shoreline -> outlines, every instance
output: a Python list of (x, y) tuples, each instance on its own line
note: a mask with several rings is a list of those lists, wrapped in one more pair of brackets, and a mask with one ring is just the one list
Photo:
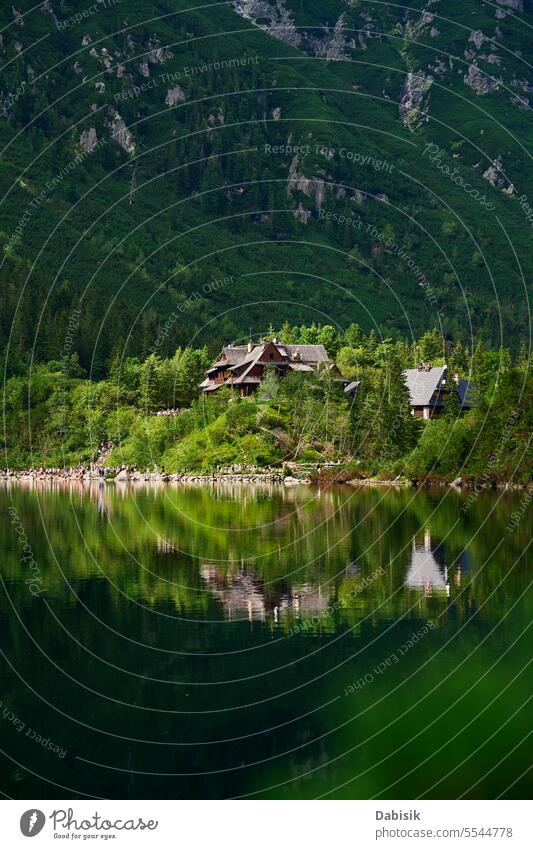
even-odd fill
[(238, 473), (230, 474), (172, 473), (127, 472), (123, 470), (115, 475), (102, 476), (96, 471), (69, 470), (59, 472), (43, 470), (16, 472), (0, 471), (0, 482), (49, 484), (53, 483), (114, 484), (121, 486), (151, 483), (162, 484), (188, 484), (205, 485), (209, 484), (276, 485), (287, 487), (304, 486), (333, 486), (358, 488), (373, 487), (403, 488), (407, 487), (415, 489), (448, 488), (458, 492), (475, 490), (480, 491), (500, 490), (515, 491), (533, 491), (533, 482), (524, 484), (502, 481), (490, 482), (457, 478), (450, 482), (434, 480), (415, 481), (406, 479), (385, 480), (377, 478), (350, 479), (346, 481), (333, 479), (328, 476), (320, 477), (296, 477), (277, 472)]

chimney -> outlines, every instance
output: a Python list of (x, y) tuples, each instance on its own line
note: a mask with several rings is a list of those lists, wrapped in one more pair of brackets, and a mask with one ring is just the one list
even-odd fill
[(248, 353), (251, 353), (253, 349), (253, 343), (251, 339), (250, 339), (248, 343), (247, 349)]

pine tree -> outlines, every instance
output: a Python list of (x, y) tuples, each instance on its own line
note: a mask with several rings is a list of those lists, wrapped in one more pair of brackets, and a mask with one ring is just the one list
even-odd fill
[(379, 342), (379, 338), (375, 329), (373, 327), (366, 340), (365, 346), (369, 354), (374, 354), (378, 346)]
[(445, 358), (445, 345), (444, 340), (440, 332), (435, 327), (430, 331), (426, 331), (421, 338), (419, 344), (420, 352), (420, 356), (423, 361), (427, 363), (433, 363), (437, 360)]
[(285, 344), (291, 344), (293, 340), (293, 331), (289, 322), (285, 321), (279, 335), (280, 340)]
[(453, 375), (454, 374), (465, 375), (468, 368), (468, 353), (466, 349), (459, 340), (457, 341), (449, 357), (448, 364), (449, 373)]
[(357, 323), (351, 323), (345, 332), (344, 336), (344, 340), (342, 342), (342, 346), (348, 346), (354, 348), (361, 346), (363, 339), (363, 335), (362, 331), (360, 327)]
[(525, 343), (526, 342), (521, 342), (517, 355), (516, 360), (516, 364), (519, 369), (525, 370), (529, 366), (530, 358), (530, 353)]
[(323, 344), (330, 358), (334, 358), (338, 352), (339, 346), (339, 339), (338, 334), (334, 327), (330, 325), (325, 325), (318, 331), (318, 344)]
[(361, 448), (363, 455), (383, 463), (395, 460), (403, 456), (414, 446), (415, 426), (410, 410), (408, 390), (403, 376), (401, 364), (396, 352), (392, 350), (383, 369), (378, 370), (374, 386), (367, 393), (361, 413), (360, 426), (365, 435)]

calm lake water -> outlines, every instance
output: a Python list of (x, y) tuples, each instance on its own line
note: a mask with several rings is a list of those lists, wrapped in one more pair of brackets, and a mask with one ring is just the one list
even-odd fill
[(525, 798), (531, 793), (530, 752), (531, 715), (530, 624), (533, 609), (526, 551), (531, 528), (522, 493), (469, 495), (444, 489), (428, 491), (336, 488), (119, 486), (114, 484), (33, 486), (1, 484), (0, 687), (1, 791), (13, 798), (109, 797), (114, 798), (312, 798), (325, 795), (329, 798)]

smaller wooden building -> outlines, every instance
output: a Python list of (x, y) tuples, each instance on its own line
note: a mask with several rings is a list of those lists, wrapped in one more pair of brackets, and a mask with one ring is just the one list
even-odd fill
[(455, 374), (449, 379), (447, 365), (435, 367), (422, 363), (418, 367), (404, 371), (404, 375), (410, 398), (411, 411), (414, 416), (428, 420), (440, 416), (451, 391), (458, 396), (462, 411), (469, 409), (472, 405), (469, 397), (470, 389), (469, 381), (460, 378)]

